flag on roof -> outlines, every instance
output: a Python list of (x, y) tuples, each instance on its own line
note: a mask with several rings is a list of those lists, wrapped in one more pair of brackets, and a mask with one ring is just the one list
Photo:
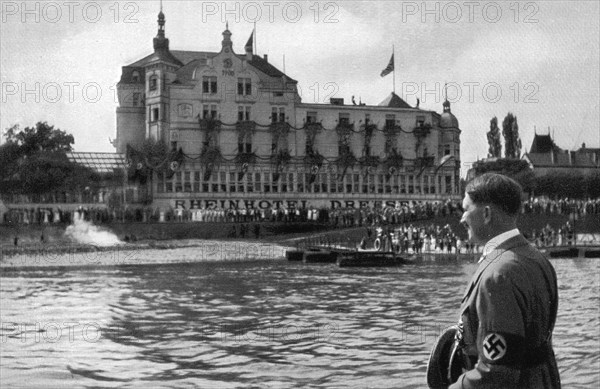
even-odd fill
[(250, 51), (253, 52), (253, 42), (254, 28), (245, 46), (246, 51)]
[(388, 64), (386, 68), (381, 72), (380, 76), (383, 77), (394, 71), (394, 55), (393, 53)]

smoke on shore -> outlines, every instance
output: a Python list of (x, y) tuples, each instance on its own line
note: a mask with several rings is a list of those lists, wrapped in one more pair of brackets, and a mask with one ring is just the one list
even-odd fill
[(67, 227), (65, 234), (68, 238), (78, 243), (106, 247), (123, 244), (123, 243), (114, 233), (102, 229), (85, 220), (81, 216), (81, 214), (76, 212), (73, 224)]

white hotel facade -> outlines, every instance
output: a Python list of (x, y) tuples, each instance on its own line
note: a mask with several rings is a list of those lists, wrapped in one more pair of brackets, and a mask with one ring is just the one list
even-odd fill
[(181, 150), (179, 163), (164, 165), (170, 168), (155, 170), (148, 181), (153, 205), (161, 208), (190, 209), (208, 208), (353, 207), (392, 205), (406, 201), (459, 199), (460, 131), (456, 117), (451, 113), (449, 101), (444, 102), (442, 114), (411, 106), (393, 93), (377, 106), (345, 104), (342, 99), (331, 99), (330, 104), (309, 104), (301, 102), (296, 81), (270, 64), (267, 57), (253, 54), (250, 41), (243, 54), (235, 54), (229, 29), (224, 30), (221, 52), (185, 51), (170, 50), (165, 33), (165, 17), (161, 11), (158, 18), (158, 33), (154, 40), (154, 52), (138, 61), (122, 68), (122, 76), (118, 85), (117, 132), (116, 145), (118, 153), (126, 153), (128, 148), (140, 150), (146, 139), (162, 140), (171, 150)]

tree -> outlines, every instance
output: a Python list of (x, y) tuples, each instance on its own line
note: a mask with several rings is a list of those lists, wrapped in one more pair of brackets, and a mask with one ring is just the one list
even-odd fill
[(503, 134), (505, 141), (505, 158), (519, 158), (521, 153), (521, 141), (518, 133), (518, 129), (517, 118), (513, 114), (509, 112), (505, 118), (503, 122)]
[(490, 130), (487, 134), (487, 137), (489, 146), (488, 157), (495, 158), (501, 158), (501, 153), (502, 147), (500, 139), (500, 131), (498, 125), (498, 121), (497, 117), (493, 117), (490, 122)]
[(73, 135), (67, 133), (50, 125), (46, 122), (39, 122), (33, 127), (27, 127), (23, 130), (19, 131), (19, 126), (15, 125), (5, 131), (5, 137), (8, 143), (17, 144), (20, 148), (21, 155), (31, 155), (37, 151), (64, 151), (62, 152), (72, 151), (72, 145), (74, 141)]
[(81, 189), (95, 185), (100, 181), (100, 177), (89, 168), (70, 162), (65, 153), (72, 150), (73, 136), (44, 122), (39, 122), (33, 127), (27, 127), (22, 131), (17, 124), (6, 130), (4, 135), (7, 141), (0, 148), (0, 193), (9, 193), (42, 194), (60, 190), (66, 190)]

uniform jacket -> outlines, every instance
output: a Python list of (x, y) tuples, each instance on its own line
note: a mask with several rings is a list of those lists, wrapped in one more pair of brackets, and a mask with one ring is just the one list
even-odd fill
[(465, 350), (475, 367), (462, 375), (449, 388), (560, 388), (560, 378), (552, 346), (552, 333), (556, 319), (558, 304), (557, 279), (554, 269), (548, 260), (522, 236), (518, 235), (505, 241), (483, 258), (465, 293), (460, 310)]

